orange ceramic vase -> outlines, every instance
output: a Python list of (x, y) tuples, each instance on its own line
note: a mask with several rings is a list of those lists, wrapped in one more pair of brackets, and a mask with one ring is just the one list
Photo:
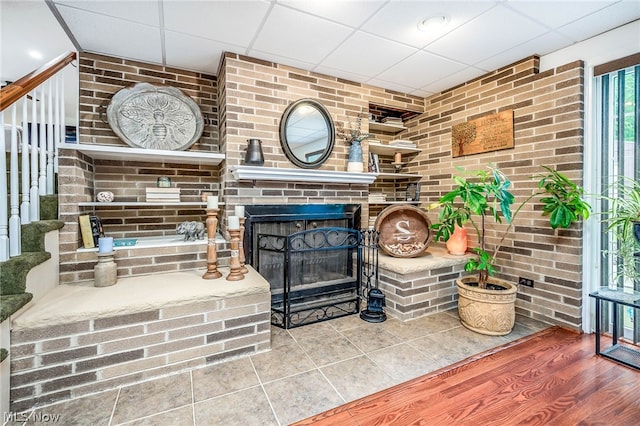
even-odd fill
[(453, 233), (446, 243), (446, 246), (449, 253), (455, 255), (465, 255), (467, 248), (467, 234), (465, 229), (456, 225)]

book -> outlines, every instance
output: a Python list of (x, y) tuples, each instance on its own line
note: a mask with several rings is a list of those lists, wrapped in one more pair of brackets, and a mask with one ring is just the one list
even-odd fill
[(379, 157), (377, 153), (373, 153), (373, 168), (375, 173), (380, 173)]
[(94, 247), (97, 247), (99, 238), (105, 236), (104, 231), (101, 219), (97, 216), (90, 216), (90, 221), (93, 243), (94, 241)]
[(180, 202), (180, 188), (164, 188), (150, 187), (146, 189), (146, 202)]
[(80, 232), (82, 238), (83, 246), (86, 248), (92, 248), (96, 247), (96, 243), (94, 241), (91, 223), (90, 215), (80, 215), (78, 218), (79, 222)]

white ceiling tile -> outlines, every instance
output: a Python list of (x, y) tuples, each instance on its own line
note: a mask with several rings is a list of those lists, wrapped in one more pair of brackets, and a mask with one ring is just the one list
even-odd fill
[(457, 72), (465, 68), (465, 65), (451, 61), (423, 51), (418, 52), (397, 64), (376, 77), (378, 79), (392, 83), (401, 84), (408, 87), (417, 88), (423, 87), (446, 76)]
[(358, 27), (381, 7), (386, 2), (375, 0), (353, 0), (349, 1), (339, 0), (278, 0), (278, 4), (284, 5), (293, 8), (353, 27)]
[(188, 1), (164, 0), (163, 4), (165, 29), (189, 34), (221, 42), (248, 47), (270, 7), (267, 1)]
[[(45, 24), (29, 9), (36, 5), (51, 15), (49, 6), (57, 8), (81, 47), (89, 51), (152, 63), (161, 63), (163, 59), (161, 48), (165, 47), (167, 65), (209, 73), (216, 72), (223, 51), (243, 53), (256, 58), (359, 82), (373, 81), (380, 87), (422, 95), (443, 90), (533, 54), (548, 54), (640, 18), (640, 0), (470, 0), (466, 1), (400, 0), (54, 0), (49, 4), (42, 1), (0, 0), (1, 40), (0, 76), (7, 79), (7, 70), (16, 63), (29, 68), (15, 75), (14, 80), (40, 65), (22, 57), (29, 44), (41, 47), (47, 60), (73, 48), (54, 19)], [(451, 24), (436, 34), (419, 32), (416, 25), (425, 18), (443, 14), (449, 15)], [(12, 7), (21, 10), (21, 17), (6, 12)], [(416, 47), (423, 50), (411, 54)], [(167, 32), (162, 37), (160, 28)]]
[(539, 24), (505, 7), (497, 6), (431, 44), (426, 47), (427, 50), (449, 58), (455, 58), (468, 64), (474, 64), (543, 34), (547, 29)]
[(420, 88), (422, 90), (434, 93), (438, 93), (460, 84), (481, 76), (488, 72), (485, 70), (473, 67), (468, 67), (456, 73), (453, 73), (429, 84), (428, 84)]
[(539, 22), (551, 28), (556, 28), (574, 21), (612, 4), (620, 0), (598, 1), (550, 1), (512, 0), (508, 0), (505, 5), (526, 15)]
[(599, 13), (590, 15), (558, 29), (558, 32), (571, 38), (575, 41), (581, 41), (599, 34), (613, 28), (615, 28), (629, 22), (640, 19), (640, 1), (635, 0), (625, 1), (617, 3), (602, 10)]
[[(222, 54), (226, 51), (235, 53), (244, 54), (244, 50), (241, 46), (236, 46), (189, 35), (170, 31), (165, 31), (165, 40), (166, 62), (171, 64), (174, 67), (216, 75)], [(188, 49), (184, 48), (188, 45)]]
[(84, 50), (159, 64), (162, 64), (160, 29), (136, 23), (63, 6), (59, 6), (58, 9), (70, 29), (74, 34)]
[(75, 8), (109, 16), (123, 19), (148, 25), (159, 26), (159, 5), (158, 1), (141, 0), (115, 0), (103, 1), (71, 0), (53, 0), (57, 4), (66, 5)]
[[(14, 2), (0, 1), (0, 15), (2, 19), (0, 27), (0, 81), (14, 81), (67, 51), (75, 51), (75, 48), (64, 31), (59, 25), (44, 2)], [(43, 59), (35, 59), (28, 55), (30, 50), (38, 51), (43, 55)], [(29, 19), (24, 19), (25, 14)], [(46, 37), (41, 36), (46, 32)]]
[(271, 11), (253, 47), (254, 49), (288, 58), (293, 58), (305, 62), (317, 63), (337, 47), (353, 30), (348, 27), (321, 19), (295, 10), (276, 5)]
[(532, 55), (536, 54), (541, 56), (549, 53), (569, 44), (573, 44), (571, 40), (555, 32), (548, 32), (546, 34), (500, 53), (492, 57), (474, 64), (476, 67), (487, 70), (493, 70), (510, 64)]
[[(395, 42), (384, 39), (361, 32), (356, 32), (341, 45), (324, 60), (322, 62), (323, 66), (339, 69), (370, 77), (374, 76), (414, 53), (417, 52), (417, 49)], [(367, 48), (367, 46), (375, 46), (375, 48)]]
[[(372, 18), (363, 25), (362, 29), (371, 33), (416, 47), (422, 47), (451, 31), (495, 5), (495, 1), (477, 1), (471, 2), (449, 1), (391, 1), (386, 5)], [(423, 32), (418, 29), (418, 24), (426, 18), (438, 16), (445, 13), (450, 19), (449, 24), (444, 28), (430, 32)]]

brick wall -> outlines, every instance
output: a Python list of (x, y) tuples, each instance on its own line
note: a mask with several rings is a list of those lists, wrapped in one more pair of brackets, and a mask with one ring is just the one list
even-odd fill
[(166, 307), (141, 312), (102, 317), (83, 321), (12, 331), (11, 338), (11, 410), (18, 412), (37, 406), (138, 382), (184, 370), (200, 367), (226, 359), (270, 349), (270, 292), (263, 293)]
[[(583, 138), (583, 64), (576, 62), (539, 74), (537, 57), (528, 58), (431, 97), (423, 99), (234, 54), (226, 54), (217, 78), (94, 55), (84, 55), (81, 59), (81, 119), (80, 142), (118, 144), (100, 117), (108, 97), (123, 85), (116, 72), (129, 83), (135, 81), (162, 81), (179, 86), (186, 84), (183, 79), (205, 79), (212, 85), (207, 90), (207, 102), (212, 102), (211, 123), (218, 112), (212, 100), (219, 104), (219, 140), (212, 133), (202, 147), (219, 145), (227, 160), (210, 175), (219, 177), (212, 188), (220, 191), (227, 204), (222, 220), (237, 204), (324, 203), (362, 203), (364, 219), (368, 213), (367, 197), (370, 187), (363, 185), (281, 182), (236, 182), (229, 169), (242, 163), (247, 138), (262, 139), (267, 167), (296, 168), (285, 157), (279, 142), (279, 125), (282, 114), (289, 103), (304, 97), (317, 98), (327, 107), (337, 127), (343, 126), (372, 103), (414, 111), (426, 111), (407, 122), (409, 130), (396, 136), (415, 141), (423, 151), (414, 158), (406, 172), (422, 174), (422, 206), (434, 201), (451, 187), (451, 175), (457, 165), (474, 170), (494, 162), (512, 179), (517, 197), (521, 200), (536, 184), (528, 178), (539, 171), (542, 164), (554, 167), (581, 182)], [(581, 227), (552, 232), (539, 214), (540, 205), (532, 205), (523, 210), (517, 220), (514, 237), (507, 239), (499, 255), (501, 277), (515, 281), (520, 275), (534, 280), (535, 288), (520, 287), (517, 313), (579, 329), (581, 324)], [(61, 234), (61, 278), (62, 282), (91, 278), (92, 271), (74, 251), (78, 241), (76, 226), (77, 214), (72, 203), (92, 198), (86, 186), (93, 187), (95, 175), (102, 176), (101, 164), (93, 164), (81, 156), (77, 158), (61, 158), (65, 173), (60, 174), (74, 190), (69, 194), (62, 194), (61, 214), (67, 225)], [(507, 109), (514, 110), (515, 148), (507, 150), (455, 158), (451, 158), (451, 127), (455, 124)], [(338, 139), (333, 154), (321, 169), (346, 171), (348, 145)], [(492, 229), (488, 233), (490, 245), (497, 243), (497, 232)], [(382, 134), (377, 139), (389, 140), (392, 136)], [(162, 169), (166, 165), (150, 165), (151, 169)], [(137, 171), (136, 180), (148, 178)], [(206, 181), (207, 176), (202, 176), (195, 186)], [(125, 226), (124, 220), (111, 226)], [(430, 214), (432, 221), (436, 218), (435, 212)]]
[[(555, 168), (581, 184), (582, 180), (584, 111), (583, 98), (584, 69), (582, 62), (574, 62), (542, 73), (538, 72), (538, 57), (531, 57), (426, 99), (426, 112), (409, 122), (410, 130), (406, 137), (416, 141), (423, 150), (416, 158), (416, 165), (409, 168), (410, 172), (422, 174), (422, 199), (431, 204), (452, 187), (451, 176), (457, 165), (472, 170), (483, 168), (491, 162), (501, 168), (512, 181), (517, 203), (532, 192), (536, 182), (529, 177), (544, 170), (539, 167), (545, 165)], [(552, 231), (547, 220), (540, 215), (541, 205), (533, 203), (526, 206), (515, 221), (515, 231), (505, 241), (498, 255), (500, 276), (516, 282), (519, 276), (534, 279), (534, 288), (520, 286), (516, 308), (517, 313), (579, 330), (581, 326), (582, 249), (581, 244), (582, 233), (581, 226), (575, 225), (569, 230)], [(515, 148), (455, 158), (451, 158), (451, 129), (453, 125), (504, 110), (514, 110)], [(497, 244), (500, 234), (493, 225), (487, 234), (489, 245)], [(474, 233), (469, 231), (470, 243), (475, 244)], [(432, 221), (437, 220), (437, 211), (429, 214)]]
[[(279, 131), (280, 120), (288, 104), (302, 98), (315, 98), (327, 108), (337, 128), (348, 127), (349, 120), (354, 125), (358, 112), (363, 111), (365, 115), (362, 128), (365, 132), (369, 129), (367, 120), (370, 102), (406, 110), (424, 112), (424, 99), (417, 97), (348, 81), (338, 78), (229, 53), (224, 58), (218, 78), (218, 95), (221, 105), (220, 127), (221, 131), (221, 144), (225, 146), (226, 160), (223, 175), (224, 194), (228, 212), (236, 205), (263, 204), (355, 203), (363, 205), (362, 218), (368, 217), (367, 197), (369, 189), (368, 185), (282, 182), (237, 182), (231, 175), (230, 170), (233, 166), (242, 165), (248, 138), (261, 139), (265, 158), (265, 167), (296, 168), (286, 157), (280, 144)], [(320, 170), (346, 171), (349, 147), (342, 139), (336, 139), (334, 150), (328, 160), (321, 166)], [(365, 146), (365, 162), (368, 154)], [(363, 219), (362, 227), (368, 225)]]
[(385, 294), (386, 312), (392, 316), (404, 321), (439, 312), (456, 309), (458, 296), (455, 280), (465, 275), (464, 266), (469, 257), (449, 255), (444, 247), (434, 245), (429, 247), (429, 254), (422, 258), (400, 259), (380, 256), (379, 287)]
[[(78, 214), (96, 214), (104, 219), (105, 234), (115, 237), (140, 237), (154, 235), (173, 235), (177, 224), (183, 221), (205, 221), (204, 211), (195, 207), (188, 208), (122, 207), (106, 206), (97, 208), (77, 206), (78, 202), (95, 200), (95, 195), (101, 191), (113, 191), (116, 201), (145, 201), (145, 187), (155, 186), (158, 176), (170, 176), (174, 187), (181, 188), (181, 201), (200, 201), (200, 192), (207, 191), (216, 194), (220, 192), (219, 180), (220, 166), (194, 165), (169, 162), (162, 163), (119, 160), (96, 160), (71, 150), (61, 150), (59, 164), (60, 219), (66, 223), (61, 235), (61, 257), (60, 282), (73, 282), (92, 279), (96, 259), (94, 253), (77, 253), (76, 249), (82, 246), (77, 223)], [(80, 57), (80, 117), (78, 141), (83, 144), (126, 146), (110, 128), (106, 118), (106, 109), (113, 95), (122, 88), (141, 82), (177, 87), (192, 98), (200, 107), (204, 120), (203, 136), (189, 149), (193, 151), (219, 152), (217, 82), (216, 77), (203, 74), (95, 54), (83, 53)], [(118, 276), (126, 276), (158, 270), (166, 271), (205, 267), (206, 244), (185, 247), (156, 249), (157, 256), (137, 249), (117, 252)], [(220, 245), (221, 263), (225, 263), (226, 247)]]

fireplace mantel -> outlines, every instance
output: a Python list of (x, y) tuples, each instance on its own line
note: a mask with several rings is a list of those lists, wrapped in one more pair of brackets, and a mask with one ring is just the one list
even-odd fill
[(370, 184), (374, 182), (377, 175), (373, 173), (342, 172), (313, 169), (305, 169), (279, 168), (256, 166), (251, 166), (239, 165), (230, 168), (233, 176), (236, 180), (262, 180), (279, 181), (302, 182), (334, 183), (355, 184)]

